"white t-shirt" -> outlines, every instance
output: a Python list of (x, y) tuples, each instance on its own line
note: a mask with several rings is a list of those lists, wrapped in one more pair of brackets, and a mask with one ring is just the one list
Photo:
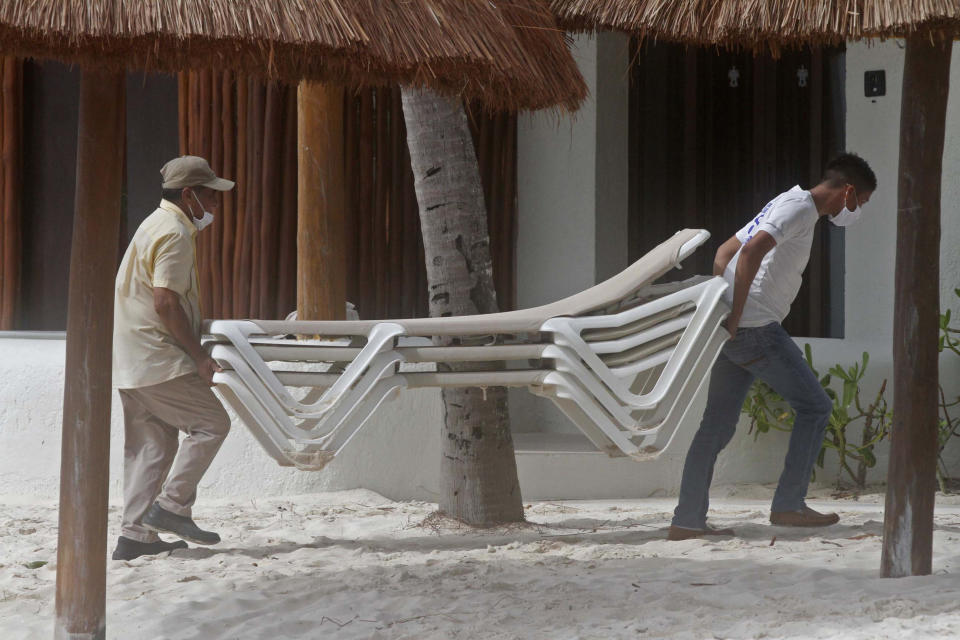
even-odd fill
[[(786, 317), (802, 283), (802, 274), (808, 262), (815, 228), (819, 215), (810, 192), (797, 186), (779, 195), (766, 205), (759, 214), (736, 234), (739, 241), (744, 245), (760, 231), (768, 232), (777, 243), (764, 257), (751, 286), (740, 321), (739, 327), (759, 327), (775, 322), (780, 323)], [(727, 303), (732, 305), (736, 267), (742, 250), (742, 246), (727, 266), (723, 276), (729, 285), (725, 295)]]

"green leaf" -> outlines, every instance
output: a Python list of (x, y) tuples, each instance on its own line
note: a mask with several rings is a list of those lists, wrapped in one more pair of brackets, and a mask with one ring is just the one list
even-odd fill
[(848, 380), (849, 376), (847, 372), (839, 365), (834, 365), (829, 371), (830, 374), (839, 378), (843, 380)]
[(867, 448), (860, 451), (863, 457), (864, 464), (869, 468), (873, 468), (876, 464), (877, 461), (875, 456), (873, 453), (871, 448)]
[(864, 373), (869, 363), (869, 353), (865, 351), (864, 351), (862, 355), (862, 366)]
[(32, 561), (24, 564), (23, 566), (29, 569), (38, 569), (48, 564), (48, 561), (37, 560), (39, 561)]

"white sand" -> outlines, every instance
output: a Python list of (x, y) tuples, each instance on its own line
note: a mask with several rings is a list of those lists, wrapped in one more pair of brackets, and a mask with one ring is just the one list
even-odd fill
[[(779, 638), (960, 638), (960, 501), (952, 497), (937, 500), (934, 576), (890, 580), (878, 579), (882, 524), (882, 495), (832, 501), (826, 492), (819, 493), (811, 506), (840, 511), (842, 524), (826, 529), (795, 531), (766, 524), (770, 488), (750, 486), (714, 500), (712, 523), (737, 528), (739, 538), (671, 543), (664, 539), (673, 499), (532, 503), (526, 510), (530, 525), (475, 532), (428, 517), (436, 506), (424, 503), (396, 503), (364, 491), (218, 504), (200, 501), (197, 521), (219, 531), (226, 542), (211, 548), (195, 548), (164, 556), (108, 564), (108, 637), (117, 639), (260, 638), (664, 638), (688, 639)], [(51, 638), (55, 574), (56, 508), (22, 499), (0, 500), (0, 639)], [(115, 507), (111, 512), (111, 551), (120, 517)], [(37, 570), (22, 566), (37, 559), (50, 562)]]

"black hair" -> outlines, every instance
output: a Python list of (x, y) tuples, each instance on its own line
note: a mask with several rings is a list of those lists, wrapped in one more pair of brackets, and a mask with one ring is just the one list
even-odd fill
[(172, 202), (180, 202), (182, 198), (182, 192), (183, 188), (172, 189), (162, 188), (162, 199)]
[(823, 182), (829, 183), (830, 187), (839, 187), (845, 184), (852, 184), (858, 193), (867, 193), (875, 191), (877, 186), (877, 180), (873, 171), (865, 160), (856, 154), (852, 153), (842, 153), (831, 160), (826, 166), (824, 173)]

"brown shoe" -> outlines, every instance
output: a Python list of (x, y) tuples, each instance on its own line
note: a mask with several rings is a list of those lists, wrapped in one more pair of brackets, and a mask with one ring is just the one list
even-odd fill
[(670, 541), (678, 541), (697, 538), (707, 536), (735, 536), (734, 529), (716, 529), (709, 527), (702, 529), (690, 529), (671, 525), (669, 529), (667, 539)]
[(809, 507), (805, 506), (802, 510), (795, 511), (771, 512), (770, 517), (771, 524), (778, 526), (803, 527), (818, 527), (829, 526), (835, 524), (839, 521), (839, 516), (835, 513), (826, 514), (817, 512)]

